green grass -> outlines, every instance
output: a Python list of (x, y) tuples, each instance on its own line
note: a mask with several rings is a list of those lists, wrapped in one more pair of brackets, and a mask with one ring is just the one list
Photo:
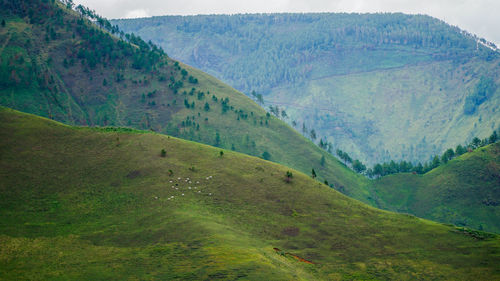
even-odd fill
[(500, 232), (500, 205), (499, 201), (500, 195), (499, 167), (500, 159), (500, 143), (495, 143), (478, 149), (473, 152), (465, 154), (423, 175), (403, 174), (391, 175), (374, 181), (370, 189), (376, 205), (382, 208), (402, 212), (406, 212), (430, 219), (493, 232)]
[[(0, 217), (0, 274), (4, 280), (176, 280), (235, 279), (260, 280), (398, 280), (421, 279), (448, 280), (491, 280), (500, 278), (500, 240), (497, 235), (457, 228), (405, 215), (378, 210), (342, 195), (294, 169), (292, 183), (284, 182), (287, 167), (225, 149), (223, 158), (219, 156), (220, 149), (159, 134), (100, 129), (70, 127), (39, 117), (0, 108)], [(289, 256), (275, 253), (274, 247), (309, 260), (316, 264), (302, 263)], [(162, 149), (167, 151), (166, 157), (159, 156)], [(189, 176), (191, 184), (184, 181)]]

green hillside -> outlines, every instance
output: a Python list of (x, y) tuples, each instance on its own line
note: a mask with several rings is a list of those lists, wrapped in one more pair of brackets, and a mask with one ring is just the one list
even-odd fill
[(330, 155), (299, 134), (284, 122), (270, 115), (247, 97), (209, 75), (167, 57), (160, 48), (133, 35), (125, 35), (102, 18), (82, 6), (71, 9), (71, 1), (18, 1), (2, 0), (0, 4), (0, 18), (6, 23), (0, 29), (0, 105), (35, 114), (73, 125), (106, 126), (121, 126), (155, 131), (268, 159), (308, 173), (315, 169), (319, 179), (328, 182), (350, 194), (366, 195), (359, 187), (367, 183), (366, 179), (353, 173)]
[(500, 232), (500, 177), (500, 143), (495, 143), (461, 156), (423, 175), (403, 174), (398, 174), (384, 177), (374, 181), (370, 189), (377, 206), (386, 209), (414, 214), (421, 217), (457, 225), (466, 225), (473, 228), (496, 232)]
[[(386, 13), (370, 14), (321, 13), (317, 14), (257, 14), (233, 15), (167, 16), (113, 21), (126, 31), (135, 33), (168, 49), (170, 55), (217, 77), (250, 96), (252, 91), (264, 95), (265, 106), (277, 106), (286, 111), (289, 123), (297, 123), (296, 128), (309, 137), (311, 128), (316, 131), (316, 144), (321, 139), (370, 165), (391, 160), (428, 161), (431, 156), (443, 153), (445, 149), (470, 141), (473, 136), (486, 137), (500, 125), (500, 56), (493, 44), (429, 16)], [(491, 81), (492, 87), (481, 87), (481, 81)]]
[(444, 225), (406, 215), (380, 211), (351, 199), (313, 180), (305, 174), (292, 170), (293, 176), (289, 184), (285, 180), (287, 167), (227, 150), (220, 156), (220, 149), (163, 135), (126, 129), (74, 127), (0, 107), (0, 216), (0, 274), (3, 280), (192, 280), (235, 279), (264, 280), (394, 280), (417, 279), (450, 280), (492, 280), (500, 278), (500, 236)]

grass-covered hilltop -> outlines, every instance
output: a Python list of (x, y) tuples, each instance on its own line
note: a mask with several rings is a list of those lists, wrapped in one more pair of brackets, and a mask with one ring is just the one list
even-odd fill
[(419, 175), (411, 173), (402, 173), (386, 176), (371, 182), (370, 188), (371, 192), (372, 205), (382, 208), (405, 213), (409, 213), (432, 220), (448, 222), (457, 225), (465, 225), (478, 229), (484, 229), (500, 233), (500, 143), (497, 142), (463, 155), (423, 175)]
[(440, 224), (407, 215), (381, 211), (349, 198), (299, 172), (268, 161), (227, 150), (220, 156), (221, 149), (155, 133), (125, 129), (71, 127), (46, 119), (0, 107), (0, 216), (0, 276), (6, 280), (119, 280), (127, 279), (176, 280), (250, 279), (255, 280), (403, 280), (407, 279), (444, 280), (494, 280), (500, 278), (500, 239), (498, 235)]
[(371, 14), (319, 13), (315, 14), (269, 14), (169, 16), (111, 21), (127, 32), (132, 32), (167, 49), (170, 55), (214, 75), (239, 90), (264, 101), (265, 108), (278, 115), (316, 143), (325, 142), (346, 152), (370, 166), (390, 160), (420, 162), (429, 161), (433, 155), (443, 153), (445, 149), (468, 142), (474, 137), (485, 138), (500, 126), (500, 54), (493, 44), (429, 16), (386, 13)]

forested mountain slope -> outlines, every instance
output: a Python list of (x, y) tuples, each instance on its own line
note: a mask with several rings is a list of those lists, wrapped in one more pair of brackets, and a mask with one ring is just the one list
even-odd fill
[(368, 182), (361, 176), (353, 173), (330, 155), (299, 134), (284, 122), (270, 115), (249, 98), (209, 75), (167, 57), (163, 50), (133, 35), (126, 35), (87, 8), (79, 6), (72, 10), (69, 1), (16, 1), (2, 0), (0, 8), (0, 16), (5, 24), (0, 27), (0, 104), (23, 111), (51, 118), (68, 124), (98, 126), (122, 126), (150, 130), (245, 153), (271, 160), (308, 173), (314, 169), (321, 181), (326, 180), (337, 187), (343, 187), (344, 192), (361, 195), (364, 191), (360, 187)]
[(427, 161), (433, 155), (442, 153), (444, 149), (468, 142), (473, 136), (486, 137), (500, 125), (500, 58), (493, 44), (429, 16), (397, 14), (270, 14), (171, 16), (112, 21), (126, 31), (135, 33), (168, 49), (170, 55), (210, 73), (251, 96), (252, 91), (263, 95), (265, 106), (277, 106), (288, 114), (287, 121), (309, 137), (313, 128), (317, 136), (314, 142), (325, 141), (370, 165), (390, 160)]
[[(343, 195), (299, 172), (280, 165), (228, 150), (220, 157), (220, 149), (163, 135), (126, 129), (72, 127), (39, 117), (0, 107), (0, 217), (0, 276), (5, 280), (121, 280), (125, 279), (172, 280), (242, 279), (259, 280), (332, 280), (361, 279), (403, 280), (407, 279), (458, 280), (494, 280), (500, 278), (500, 240), (498, 235), (440, 224), (406, 215), (377, 210)], [(291, 172), (290, 181), (286, 180), (286, 172)]]

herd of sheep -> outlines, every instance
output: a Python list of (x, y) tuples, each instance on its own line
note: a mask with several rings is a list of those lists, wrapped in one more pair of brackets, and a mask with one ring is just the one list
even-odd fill
[[(193, 191), (196, 194), (205, 194), (209, 196), (212, 196), (212, 192), (207, 193), (203, 193), (203, 192), (202, 188), (197, 186), (197, 185), (201, 184), (199, 180), (195, 181), (187, 176), (185, 179), (179, 177), (175, 180), (170, 180), (169, 183), (172, 184), (171, 189), (176, 190), (174, 191), (179, 191), (180, 195), (177, 196), (185, 196), (185, 192), (189, 191)], [(175, 195), (171, 195), (171, 196), (166, 199), (168, 200), (174, 200), (176, 196)], [(211, 180), (214, 176), (209, 176), (205, 177), (206, 182), (207, 181)], [(159, 200), (158, 196), (154, 196), (154, 199)], [(183, 182), (187, 186), (182, 186)]]

